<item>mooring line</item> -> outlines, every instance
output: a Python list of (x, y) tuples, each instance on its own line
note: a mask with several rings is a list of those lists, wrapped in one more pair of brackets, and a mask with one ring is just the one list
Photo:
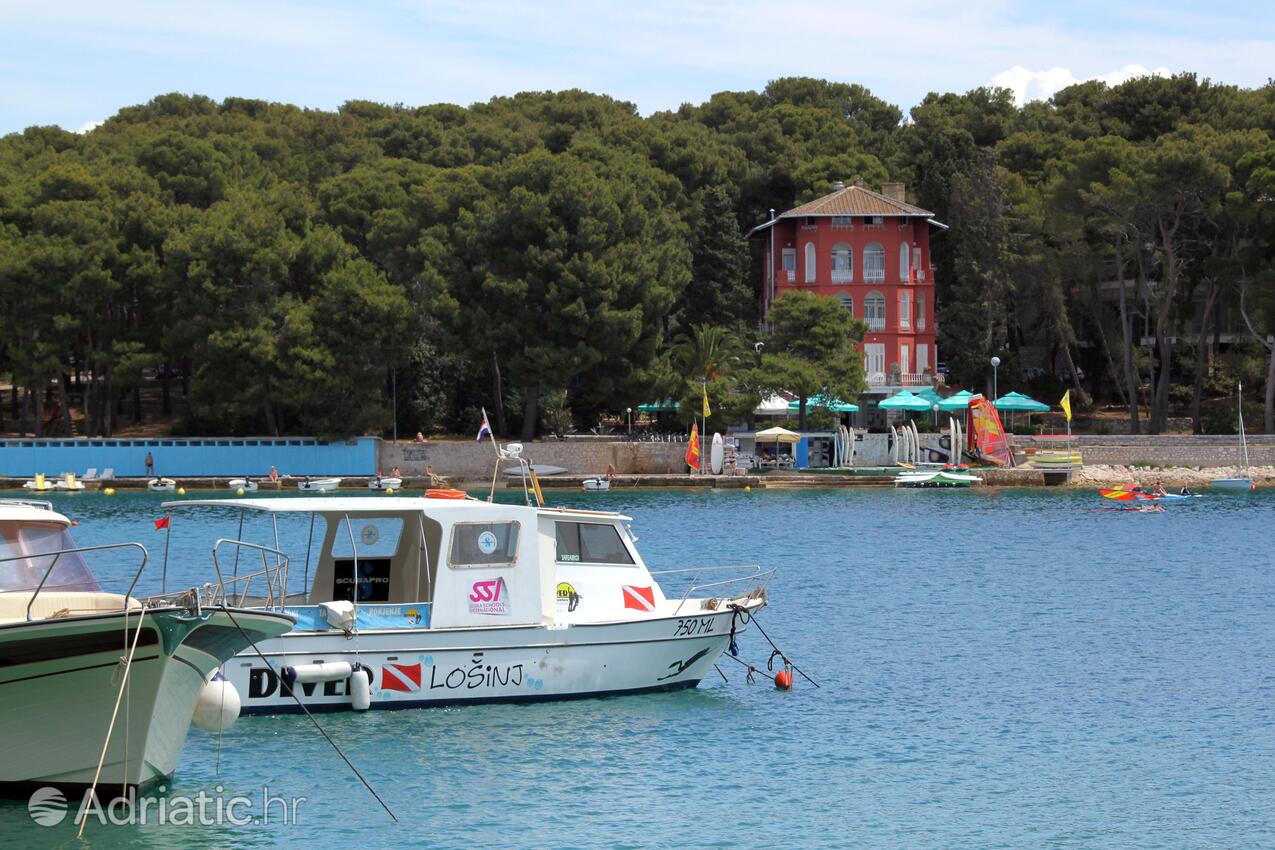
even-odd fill
[[(289, 693), (297, 704), (319, 732), (328, 742), (397, 825), (399, 820), (385, 802), (335, 742), (327, 733), (300, 699), (296, 695), (290, 688)], [(221, 608), (227, 615), (243, 637), (271, 672), (278, 675), (273, 666), (260, 650), (256, 644), (243, 629), (223, 601)]]

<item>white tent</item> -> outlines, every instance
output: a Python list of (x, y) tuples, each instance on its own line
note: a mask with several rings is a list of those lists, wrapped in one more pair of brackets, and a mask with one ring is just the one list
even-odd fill
[(763, 416), (785, 416), (789, 415), (789, 399), (785, 398), (779, 394), (774, 394), (762, 400), (758, 406), (754, 409), (754, 415)]

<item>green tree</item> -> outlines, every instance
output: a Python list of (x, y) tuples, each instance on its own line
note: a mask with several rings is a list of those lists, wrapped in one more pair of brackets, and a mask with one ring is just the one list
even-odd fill
[(858, 349), (867, 329), (865, 323), (855, 318), (835, 299), (821, 297), (809, 292), (795, 291), (784, 294), (774, 303), (766, 319), (771, 329), (764, 342), (764, 351), (760, 368), (767, 388), (773, 391), (784, 390), (799, 395), (799, 426), (805, 428), (807, 399), (822, 394), (830, 398), (848, 401), (856, 399), (866, 388), (862, 357)]

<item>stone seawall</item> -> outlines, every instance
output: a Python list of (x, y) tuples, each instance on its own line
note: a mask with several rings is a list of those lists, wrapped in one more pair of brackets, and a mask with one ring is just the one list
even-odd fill
[[(527, 442), (523, 455), (536, 464), (559, 466), (573, 474), (586, 475), (605, 474), (611, 465), (619, 474), (641, 474), (680, 473), (686, 470), (683, 459), (687, 444), (581, 440)], [(435, 474), (459, 480), (485, 480), (491, 477), (495, 460), (493, 444), (486, 442), (470, 442), (382, 443), (378, 455), (378, 467), (385, 473), (397, 466), (407, 476), (423, 476), (429, 466)]]
[[(1088, 435), (1075, 437), (1072, 444), (1081, 451), (1085, 464), (1117, 465), (1148, 464), (1158, 466), (1207, 467), (1226, 467), (1235, 465), (1239, 458), (1238, 438), (1234, 436), (1210, 435)], [(1253, 466), (1275, 466), (1275, 435), (1254, 435), (1248, 439), (1250, 461)], [(1017, 451), (1029, 448), (1059, 448), (1066, 444), (1061, 441), (1015, 436), (1012, 443)]]

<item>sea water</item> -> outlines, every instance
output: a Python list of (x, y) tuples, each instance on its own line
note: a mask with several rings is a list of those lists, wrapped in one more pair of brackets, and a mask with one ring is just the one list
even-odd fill
[[(222, 737), (193, 729), (166, 799), (246, 796), (259, 820), (264, 788), (275, 799), (269, 824), (89, 826), (82, 846), (69, 825), (38, 827), (22, 802), (0, 804), (0, 839), (5, 846), (176, 847), (193, 846), (687, 848), (785, 847), (998, 848), (1275, 847), (1275, 493), (1204, 496), (1154, 514), (1116, 511), (1090, 491), (977, 489), (951, 492), (870, 490), (549, 492), (552, 503), (626, 512), (651, 568), (756, 562), (777, 570), (760, 624), (820, 687), (798, 676), (792, 692), (776, 691), (765, 667), (771, 648), (754, 629), (740, 640), (740, 655), (762, 670), (750, 685), (744, 667), (727, 660), (694, 691), (540, 704), (318, 715), (318, 720), (399, 818), (396, 825), (305, 716), (243, 718)], [(83, 493), (57, 497), (81, 545), (140, 540), (152, 553), (139, 592), (159, 590), (166, 534), (152, 525), (165, 512), (157, 495)], [(239, 534), (237, 512), (189, 508), (174, 510), (167, 574), (169, 588), (208, 581), (212, 543)], [(280, 517), (280, 543), (291, 551), (306, 544), (307, 518)], [(248, 516), (244, 536), (271, 544), (275, 530), (267, 516)], [(118, 583), (134, 570), (120, 557), (98, 573)]]

